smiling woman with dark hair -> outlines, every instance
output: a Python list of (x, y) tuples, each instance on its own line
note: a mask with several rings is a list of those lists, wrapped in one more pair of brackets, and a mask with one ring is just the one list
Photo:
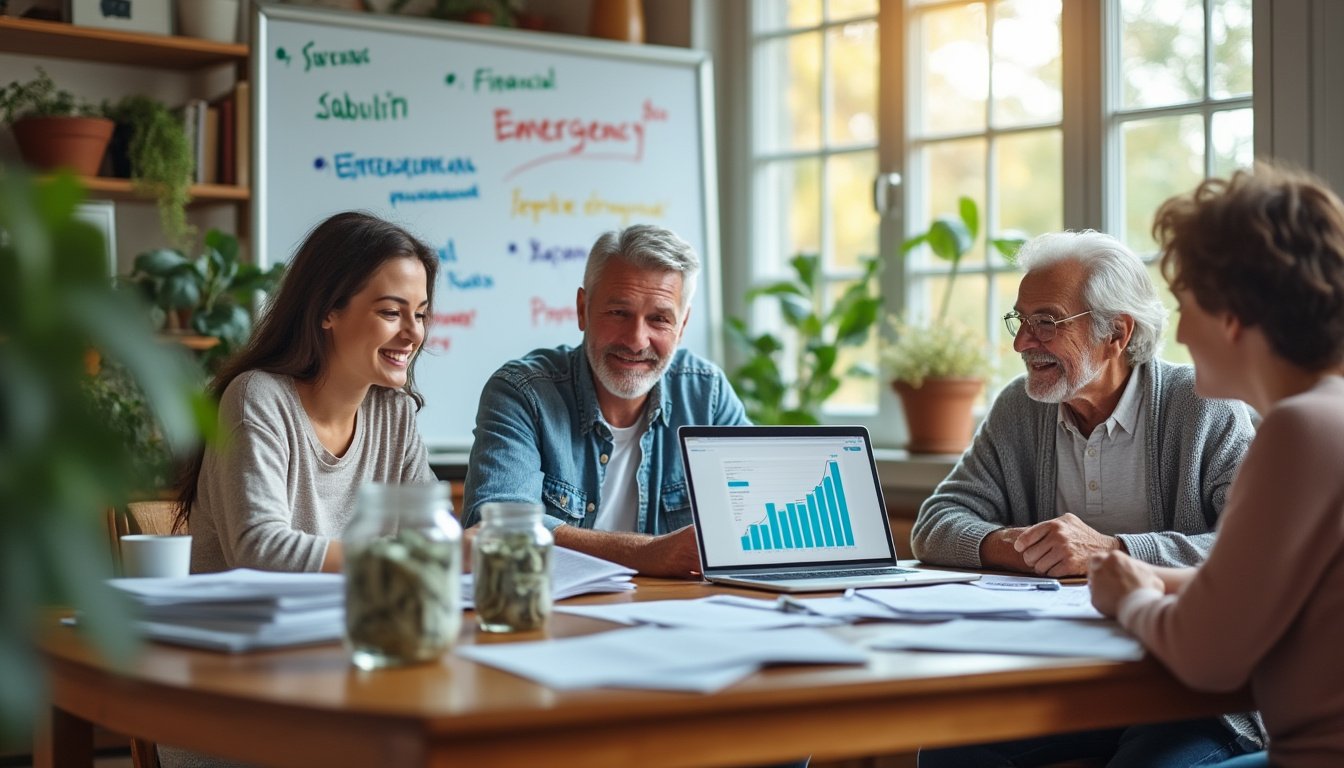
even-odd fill
[(1229, 492), (1216, 542), (1203, 566), (1188, 569), (1156, 568), (1117, 552), (1094, 556), (1089, 566), (1093, 601), (1099, 611), (1117, 618), (1186, 684), (1205, 690), (1233, 690), (1250, 684), (1270, 736), (1269, 752), (1235, 758), (1224, 766), (1344, 766), (1344, 669), (1337, 657), (1344, 631), (1344, 476), (1339, 469), (1344, 450), (1344, 217), (1344, 205), (1319, 179), (1261, 164), (1252, 172), (1204, 182), (1191, 195), (1170, 199), (1158, 211), (1154, 231), (1164, 250), (1162, 268), (1180, 303), (1178, 340), (1189, 347), (1196, 369), (1196, 390), (1205, 397), (1242, 399), (1265, 417)]
[(192, 571), (207, 572), (241, 567), (289, 571), (339, 571), (343, 563), (339, 537), (353, 511), (356, 492), (365, 482), (429, 482), (435, 480), (416, 426), (416, 413), (423, 400), (414, 388), (413, 365), (427, 333), (438, 262), (433, 250), (399, 227), (365, 213), (340, 213), (317, 225), (298, 250), (252, 341), (223, 367), (209, 388), (220, 403), (219, 426), (224, 447), (206, 449), (186, 471), (179, 498), (193, 540)]

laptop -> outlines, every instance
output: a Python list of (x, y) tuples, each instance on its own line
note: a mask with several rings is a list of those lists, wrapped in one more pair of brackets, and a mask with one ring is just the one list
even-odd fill
[(867, 430), (860, 426), (682, 426), (678, 432), (704, 577), (710, 582), (781, 592), (804, 592), (974, 581), (980, 574), (900, 567)]

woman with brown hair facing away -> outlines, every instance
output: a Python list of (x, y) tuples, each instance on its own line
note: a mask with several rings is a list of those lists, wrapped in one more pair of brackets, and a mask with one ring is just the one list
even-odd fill
[(1114, 616), (1184, 683), (1203, 690), (1235, 690), (1249, 683), (1269, 734), (1269, 751), (1233, 758), (1222, 766), (1344, 766), (1344, 668), (1337, 656), (1344, 630), (1344, 416), (1344, 205), (1324, 184), (1307, 175), (1258, 164), (1254, 172), (1202, 183), (1191, 195), (1170, 199), (1158, 210), (1154, 231), (1163, 251), (1162, 268), (1178, 299), (1180, 315), (1177, 339), (1189, 347), (1196, 369), (1196, 390), (1205, 397), (1244, 399), (1264, 418), (1230, 490), (1216, 542), (1204, 564), (1192, 569), (1156, 568), (1115, 553), (1095, 556), (1089, 565), (1093, 603), (1103, 613)]

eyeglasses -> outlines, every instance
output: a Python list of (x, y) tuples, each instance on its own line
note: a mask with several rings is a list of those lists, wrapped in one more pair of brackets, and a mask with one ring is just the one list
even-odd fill
[(1002, 316), (1009, 335), (1015, 338), (1024, 324), (1029, 326), (1031, 332), (1039, 342), (1049, 342), (1055, 337), (1058, 326), (1089, 314), (1093, 311), (1089, 310), (1058, 320), (1047, 314), (1041, 314), (1023, 315), (1016, 311), (1012, 311)]

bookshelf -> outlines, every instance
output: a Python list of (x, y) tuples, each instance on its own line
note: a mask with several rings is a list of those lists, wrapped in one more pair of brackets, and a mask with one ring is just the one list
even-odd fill
[[(249, 52), (248, 45), (176, 36), (146, 34), (73, 25), (68, 23), (0, 16), (0, 53), (40, 56), (78, 61), (124, 65), (188, 72), (220, 65), (234, 65), (236, 79), (245, 79)], [(192, 206), (220, 204), (238, 206), (241, 218), (245, 218), (245, 209), (251, 198), (251, 189), (246, 186), (212, 184), (196, 184), (191, 187)], [(145, 202), (146, 198), (136, 193), (129, 179), (103, 177), (85, 177), (83, 181), (91, 195), (121, 202)]]
[(53, 57), (85, 61), (179, 70), (193, 70), (218, 64), (231, 63), (239, 67), (241, 73), (247, 62), (249, 46), (191, 38), (128, 32), (73, 25), (68, 23), (7, 17), (0, 17), (0, 52)]

